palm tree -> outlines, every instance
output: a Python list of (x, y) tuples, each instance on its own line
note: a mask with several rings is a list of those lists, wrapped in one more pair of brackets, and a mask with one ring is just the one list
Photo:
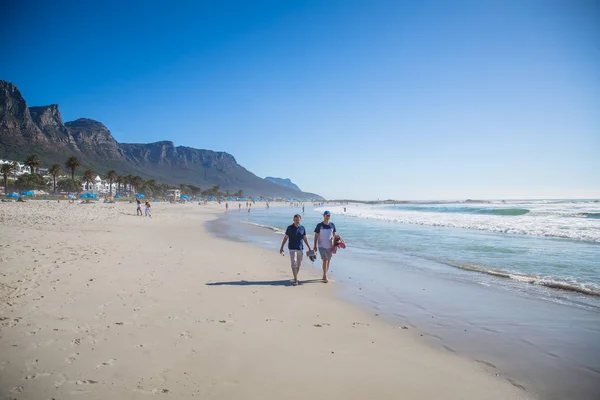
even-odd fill
[(201, 188), (194, 185), (188, 185), (189, 188), (193, 196), (196, 196), (201, 192)]
[(116, 184), (117, 182), (117, 187), (116, 194), (121, 194), (121, 184), (123, 181), (123, 177), (118, 175), (117, 175), (115, 179)]
[(105, 177), (105, 179), (108, 179), (109, 181), (109, 196), (112, 196), (112, 184), (118, 177), (118, 175), (115, 170), (112, 170), (108, 171)]
[(13, 181), (16, 181), (16, 176), (17, 172), (19, 169), (19, 163), (17, 161), (13, 161), (12, 164)]
[(129, 175), (122, 177), (124, 186), (125, 186), (125, 194), (127, 195), (131, 195), (132, 188), (132, 184), (133, 176), (129, 174)]
[(140, 188), (147, 196), (156, 197), (159, 193), (157, 183), (155, 179), (151, 179), (146, 181), (145, 181), (141, 187)]
[(140, 176), (133, 176), (130, 181), (130, 185), (137, 191), (138, 188), (141, 187), (144, 181)]
[(89, 190), (89, 185), (93, 180), (94, 182), (94, 173), (91, 169), (87, 169), (86, 171), (85, 169), (83, 176), (83, 180), (86, 184), (86, 190)]
[(68, 158), (68, 159), (65, 163), (65, 167), (69, 169), (70, 169), (71, 173), (72, 180), (74, 181), (74, 172), (81, 166), (80, 161), (74, 156), (72, 156)]
[(39, 159), (37, 155), (33, 154), (28, 156), (25, 162), (26, 166), (30, 167), (31, 175), (36, 174), (39, 172), (39, 168), (42, 164), (40, 159)]
[(5, 194), (8, 194), (8, 177), (11, 173), (13, 169), (13, 166), (9, 163), (2, 164), (0, 168), (0, 172), (2, 173), (4, 180), (4, 190)]
[(50, 167), (49, 172), (50, 174), (53, 178), (53, 184), (54, 192), (56, 195), (56, 177), (61, 171), (61, 166), (58, 164), (54, 164)]

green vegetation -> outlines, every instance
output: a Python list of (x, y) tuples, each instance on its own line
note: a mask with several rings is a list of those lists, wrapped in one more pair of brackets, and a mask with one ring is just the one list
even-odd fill
[(54, 164), (49, 168), (49, 172), (50, 174), (53, 178), (53, 193), (56, 194), (56, 189), (57, 185), (56, 180), (57, 175), (62, 171), (60, 165), (58, 164)]
[(9, 176), (13, 170), (13, 166), (10, 164), (3, 164), (0, 168), (0, 172), (2, 173), (4, 181), (4, 190), (7, 195), (8, 193), (8, 178)]
[(15, 188), (20, 191), (21, 190), (48, 190), (48, 185), (45, 179), (39, 174), (35, 173), (33, 174), (26, 174), (22, 175), (18, 178), (14, 184)]
[[(53, 193), (61, 192), (80, 193), (83, 182), (86, 186), (86, 190), (91, 190), (95, 181), (95, 172), (88, 168), (83, 173), (81, 181), (75, 179), (75, 173), (82, 165), (79, 159), (73, 156), (68, 157), (64, 164), (65, 169), (70, 171), (71, 179), (57, 179), (63, 171), (60, 164), (54, 164), (47, 170), (53, 181), (49, 182), (38, 172), (43, 162), (37, 155), (32, 154), (26, 157), (25, 165), (29, 166), (32, 172), (31, 174), (24, 174), (14, 179), (14, 190), (47, 190), (51, 184)], [(142, 193), (149, 197), (166, 197), (169, 191), (177, 187), (158, 182), (154, 179), (144, 180), (141, 176), (127, 175), (120, 175), (114, 170), (109, 170), (104, 177), (109, 183), (109, 195), (113, 196), (112, 183), (118, 184), (114, 193), (125, 197), (132, 196), (137, 193)], [(200, 187), (181, 183), (179, 187), (181, 195), (208, 197), (212, 196), (219, 197), (244, 197), (244, 190), (239, 190), (233, 194), (228, 190), (222, 192), (219, 184), (203, 191)], [(17, 162), (10, 164), (3, 164), (0, 171), (4, 180), (5, 193), (8, 193), (8, 186), (9, 178), (17, 172)]]
[(74, 182), (74, 174), (77, 169), (81, 166), (80, 162), (76, 157), (72, 156), (68, 158), (68, 159), (65, 163), (65, 167), (69, 169), (71, 172), (71, 178)]
[(81, 191), (81, 183), (78, 181), (70, 179), (63, 179), (58, 182), (56, 186), (59, 192), (62, 192), (77, 193)]

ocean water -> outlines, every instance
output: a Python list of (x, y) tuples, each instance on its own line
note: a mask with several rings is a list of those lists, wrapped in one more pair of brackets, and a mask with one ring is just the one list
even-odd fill
[[(322, 219), (321, 214), (326, 208), (332, 212), (332, 220), (349, 247), (339, 251), (332, 262), (331, 275), (335, 281), (343, 283), (344, 295), (367, 306), (396, 323), (415, 326), (446, 348), (493, 366), (513, 382), (548, 398), (600, 398), (600, 202), (578, 200), (544, 201), (472, 202), (468, 203), (413, 203), (390, 205), (344, 204), (315, 207), (306, 203), (302, 223), (310, 233)], [(278, 251), (286, 225), (292, 224), (292, 214), (303, 212), (300, 207), (253, 208), (250, 213), (234, 204), (219, 222), (228, 227), (228, 236)], [(321, 268), (318, 260), (313, 268)]]

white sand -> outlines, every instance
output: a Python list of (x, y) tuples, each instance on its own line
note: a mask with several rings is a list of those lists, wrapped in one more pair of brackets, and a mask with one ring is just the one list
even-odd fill
[(306, 282), (298, 287), (268, 282), (290, 280), (289, 258), (270, 251), (212, 237), (202, 224), (224, 209), (224, 205), (202, 206), (153, 203), (153, 218), (135, 217), (135, 204), (70, 204), (66, 202), (30, 201), (26, 203), (0, 203), (0, 398), (31, 399), (137, 399), (155, 395), (173, 398), (242, 399), (506, 399), (534, 397), (496, 375), (492, 369), (427, 343), (415, 329), (402, 329), (336, 297), (336, 283), (318, 283), (319, 271), (304, 267), (300, 278)]

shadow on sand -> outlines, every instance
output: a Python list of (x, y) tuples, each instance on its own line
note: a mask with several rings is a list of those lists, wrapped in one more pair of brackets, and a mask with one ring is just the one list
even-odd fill
[[(243, 280), (239, 281), (219, 282), (210, 283), (206, 283), (207, 286), (292, 286), (292, 280), (285, 280), (263, 281), (252, 281)], [(310, 279), (308, 280), (300, 280), (300, 285), (308, 283), (318, 283), (323, 281), (319, 279)]]

